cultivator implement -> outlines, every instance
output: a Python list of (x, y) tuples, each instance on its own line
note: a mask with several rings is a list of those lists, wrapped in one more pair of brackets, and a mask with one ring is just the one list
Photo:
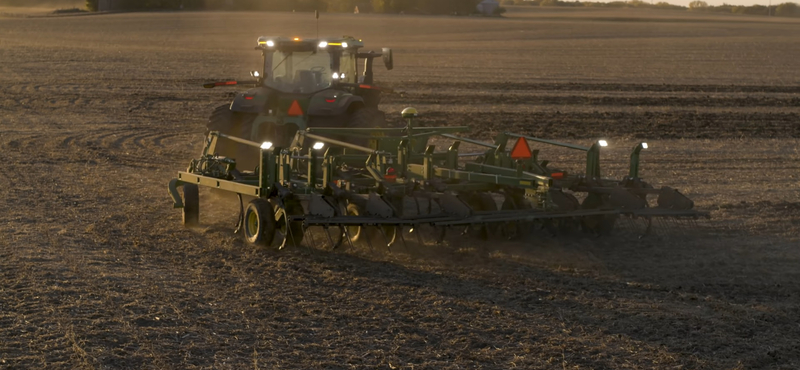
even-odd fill
[[(631, 152), (629, 173), (622, 180), (601, 177), (600, 152), (607, 142), (599, 140), (586, 147), (511, 133), (502, 133), (491, 143), (461, 137), (468, 127), (414, 127), (415, 110), (407, 109), (402, 113), (408, 124), (401, 128), (311, 128), (298, 132), (289, 148), (276, 148), (270, 142), (258, 143), (213, 131), (207, 137), (201, 158), (195, 160), (168, 185), (175, 207), (183, 209), (183, 222), (189, 226), (199, 223), (199, 185), (238, 194), (240, 209), (236, 232), (242, 231), (247, 241), (254, 244), (284, 246), (301, 244), (305, 239), (316, 245), (312, 228), (322, 230), (324, 242), (334, 248), (359, 242), (392, 245), (410, 235), (423, 245), (428, 240), (443, 242), (447, 236), (462, 234), (481, 239), (518, 239), (537, 229), (555, 235), (580, 232), (602, 235), (612, 232), (616, 225), (642, 224), (647, 234), (657, 225), (679, 222), (692, 222), (710, 215), (693, 209), (693, 202), (671, 187), (654, 188), (639, 177), (639, 154), (648, 144), (640, 142)], [(547, 161), (539, 158), (540, 148), (559, 147), (585, 153), (586, 171), (575, 174), (556, 169)], [(236, 159), (215, 155), (219, 140), (229, 140), (260, 149), (256, 168), (238, 168)], [(483, 148), (479, 153), (459, 153), (462, 143)], [(446, 150), (437, 151), (431, 139), (450, 141)]]

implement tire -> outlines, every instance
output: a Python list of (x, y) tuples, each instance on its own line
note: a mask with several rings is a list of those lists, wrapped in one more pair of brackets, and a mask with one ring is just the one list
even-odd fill
[(183, 210), (182, 215), (183, 225), (187, 227), (195, 227), (199, 225), (199, 189), (197, 185), (193, 184), (183, 184)]
[(256, 198), (249, 202), (244, 215), (244, 219), (243, 230), (246, 241), (251, 244), (258, 246), (269, 246), (273, 239), (275, 234), (276, 226), (272, 205), (266, 200), (260, 198)]

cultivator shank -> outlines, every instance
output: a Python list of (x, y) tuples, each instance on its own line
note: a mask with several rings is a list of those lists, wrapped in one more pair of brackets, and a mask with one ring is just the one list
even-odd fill
[[(671, 187), (654, 188), (639, 177), (639, 154), (647, 145), (641, 142), (632, 151), (628, 176), (620, 180), (601, 177), (600, 152), (607, 142), (600, 140), (587, 147), (503, 132), (491, 143), (459, 137), (458, 133), (468, 131), (468, 127), (414, 127), (414, 112), (404, 112), (409, 124), (401, 128), (311, 128), (298, 132), (289, 148), (275, 148), (270, 142), (258, 143), (212, 131), (207, 138), (201, 158), (192, 161), (187, 171), (179, 172), (168, 186), (176, 208), (183, 208), (185, 224), (192, 225), (199, 222), (198, 185), (238, 194), (241, 207), (238, 227), (250, 243), (277, 246), (296, 245), (313, 238), (312, 227), (324, 231), (324, 242), (334, 248), (363, 241), (372, 247), (373, 242), (390, 246), (412, 231), (421, 243), (425, 242), (421, 230), (430, 230), (435, 242), (442, 242), (448, 234), (465, 234), (479, 238), (516, 239), (538, 229), (554, 235), (579, 231), (601, 235), (611, 232), (618, 220), (640, 220), (646, 224), (645, 233), (653, 226), (671, 220), (696, 220), (709, 214), (694, 210), (692, 201)], [(573, 174), (553, 168), (548, 161), (539, 159), (540, 149), (530, 150), (530, 143), (542, 148), (559, 147), (586, 153), (585, 173)], [(237, 159), (217, 156), (215, 150), (218, 140), (229, 140), (261, 149), (256, 168), (237, 168)], [(434, 138), (453, 140), (446, 150), (438, 151), (429, 142)], [(482, 153), (459, 153), (461, 143), (485, 148)], [(243, 197), (252, 199), (245, 207)], [(178, 190), (183, 187), (183, 200)]]

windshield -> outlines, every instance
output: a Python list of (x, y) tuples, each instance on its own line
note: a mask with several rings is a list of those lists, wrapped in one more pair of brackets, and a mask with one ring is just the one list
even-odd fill
[(265, 59), (265, 85), (281, 91), (297, 93), (312, 93), (330, 87), (332, 83), (331, 58), (329, 53), (325, 51), (275, 51)]

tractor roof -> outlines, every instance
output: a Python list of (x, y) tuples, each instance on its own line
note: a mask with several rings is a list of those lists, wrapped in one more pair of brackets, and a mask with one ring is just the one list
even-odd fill
[(338, 48), (352, 50), (356, 50), (364, 46), (362, 40), (348, 36), (306, 39), (298, 37), (274, 37), (260, 36), (257, 41), (257, 49), (276, 50), (287, 51), (314, 50), (318, 48)]

